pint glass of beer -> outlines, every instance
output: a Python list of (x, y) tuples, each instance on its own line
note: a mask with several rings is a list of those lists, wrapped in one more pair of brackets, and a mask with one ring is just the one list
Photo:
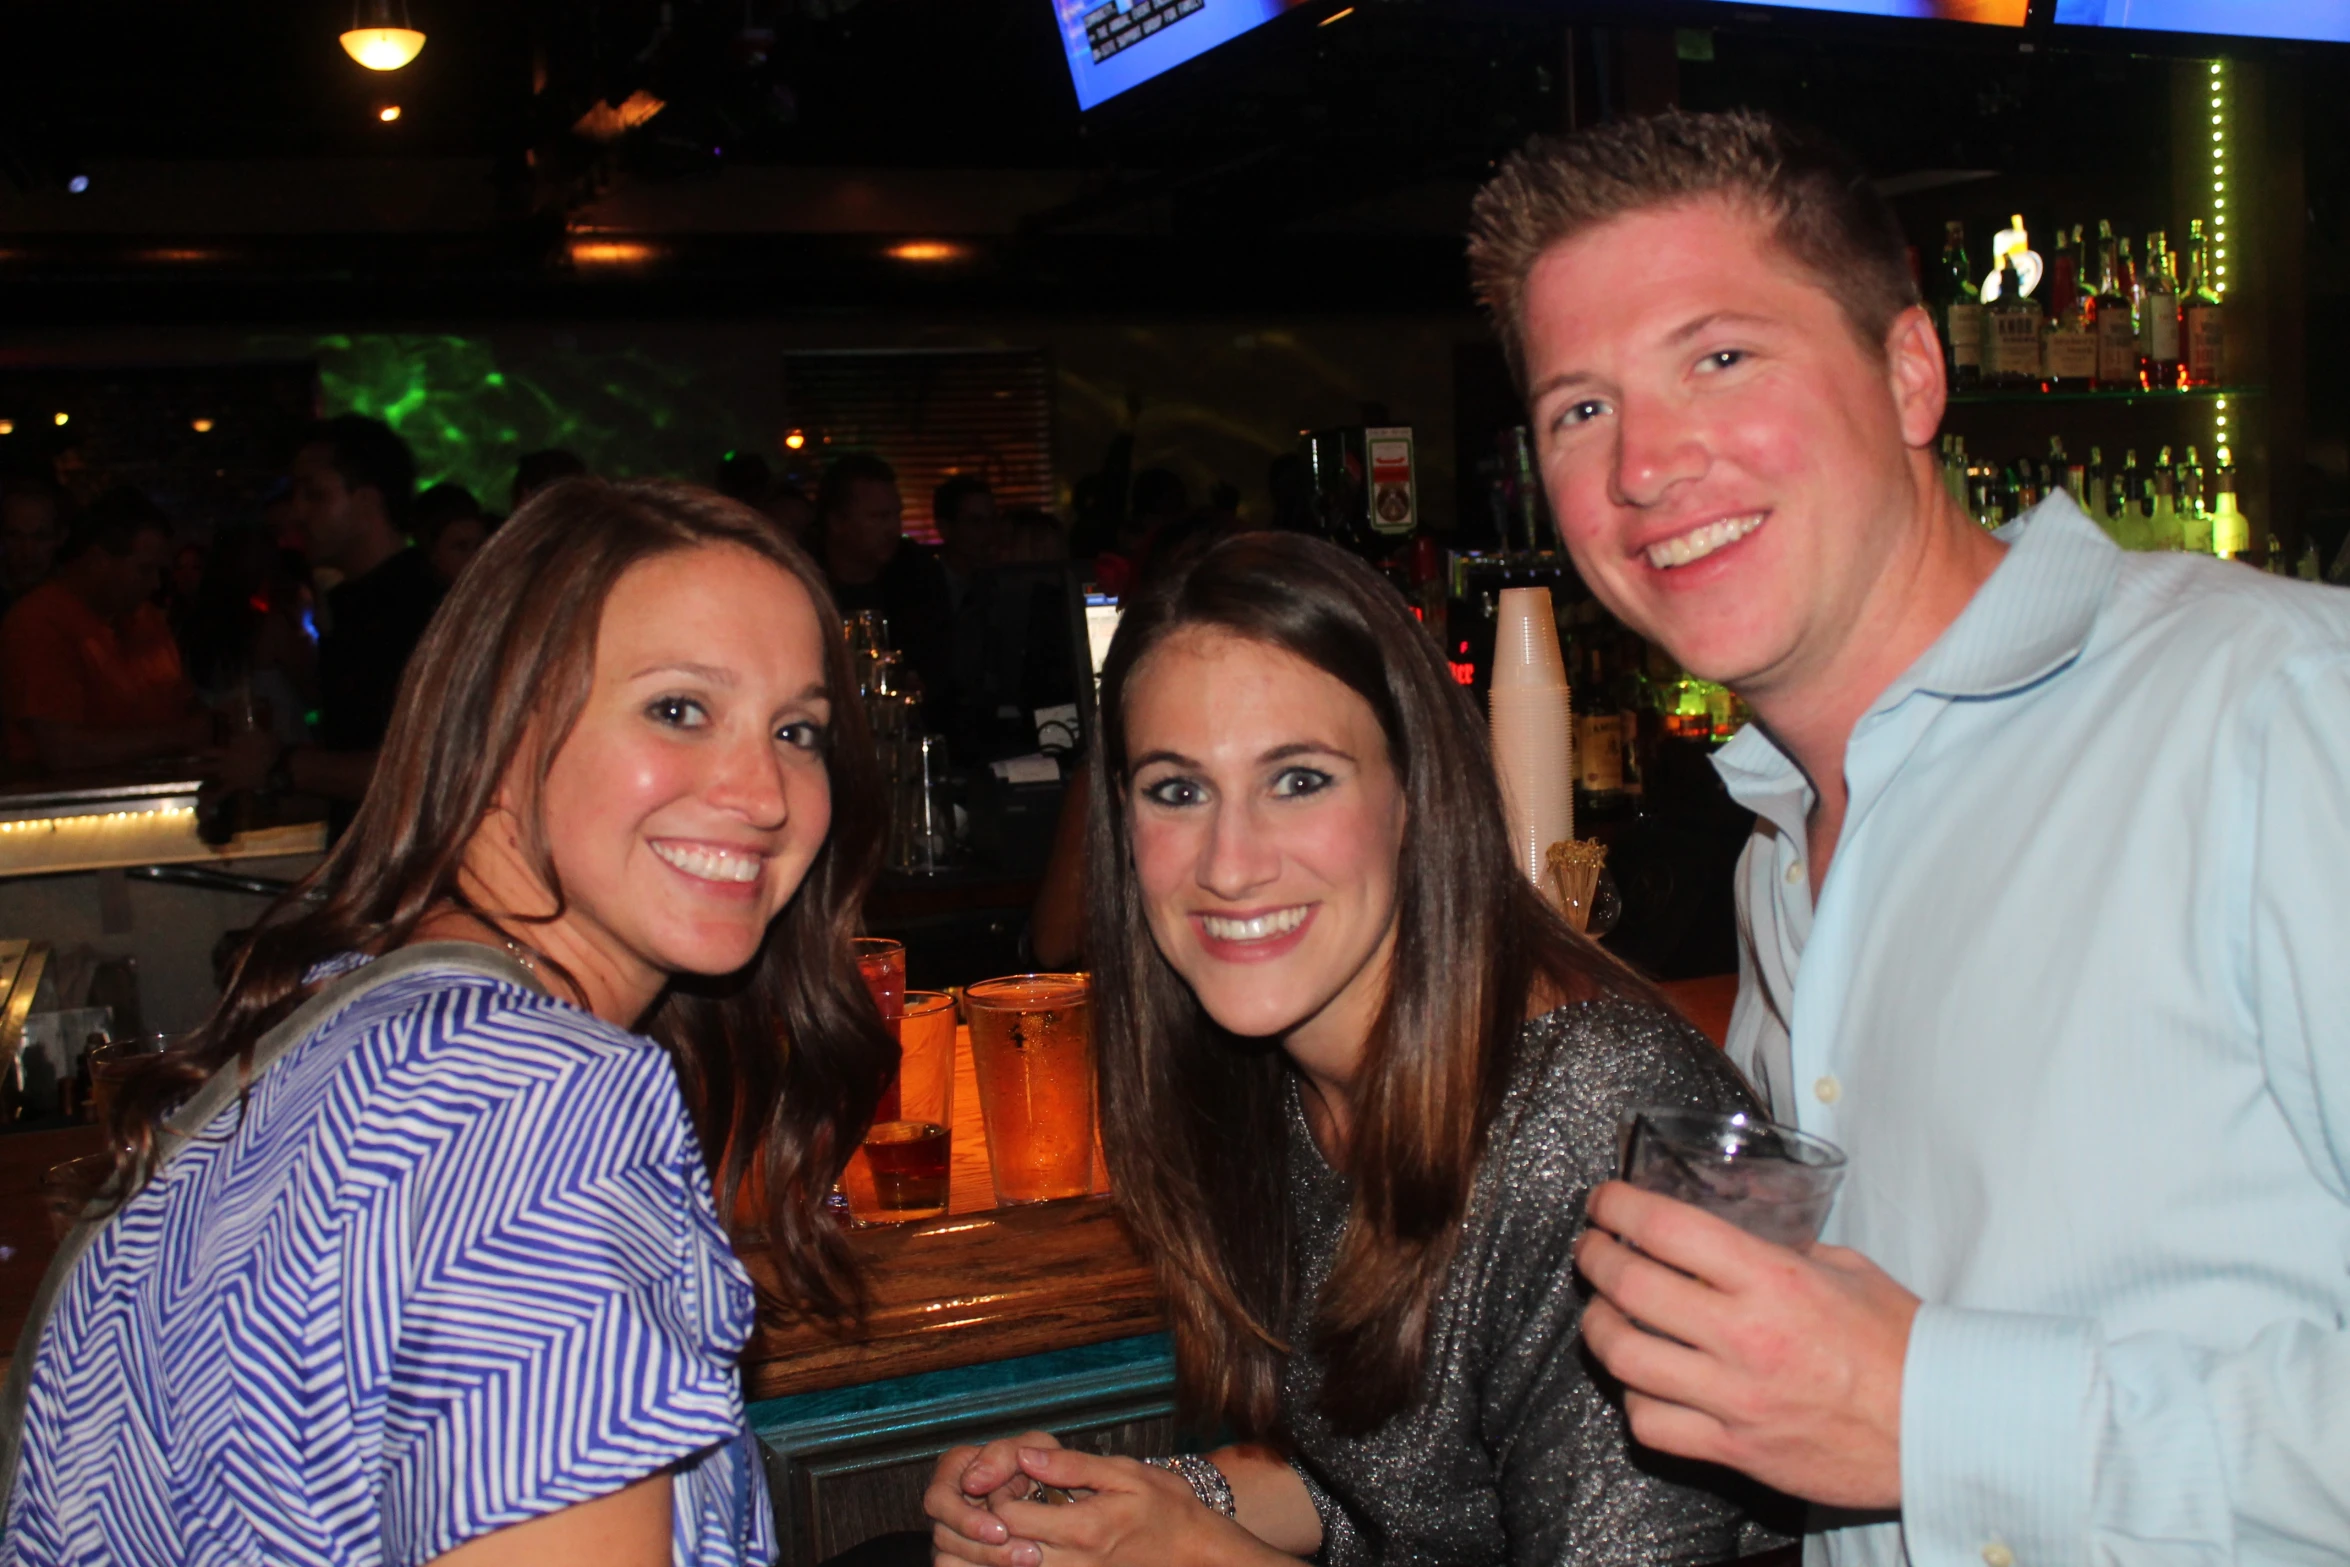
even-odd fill
[(903, 993), (903, 1012), (897, 1023), (902, 1055), (889, 1116), (877, 1115), (843, 1174), (853, 1224), (861, 1226), (901, 1223), (940, 1216), (948, 1209), (956, 1054), (956, 1018), (953, 998), (945, 993), (911, 990)]
[(976, 1077), (998, 1204), (1011, 1205), (1085, 1195), (1090, 1189), (1094, 1131), (1095, 1092), (1088, 981), (1084, 974), (1031, 974), (984, 981), (965, 990)]

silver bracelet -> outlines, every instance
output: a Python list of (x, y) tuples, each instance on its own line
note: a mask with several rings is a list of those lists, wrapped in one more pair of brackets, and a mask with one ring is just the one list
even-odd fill
[(1209, 1459), (1196, 1455), (1173, 1455), (1143, 1459), (1144, 1463), (1168, 1471), (1186, 1482), (1200, 1503), (1226, 1519), (1236, 1519), (1236, 1503), (1230, 1483), (1221, 1470)]

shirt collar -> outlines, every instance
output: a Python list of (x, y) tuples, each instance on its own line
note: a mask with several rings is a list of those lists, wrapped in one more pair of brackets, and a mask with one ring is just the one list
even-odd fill
[[(1871, 714), (1887, 711), (1916, 691), (1953, 699), (1992, 697), (2029, 686), (2072, 661), (2084, 646), (2120, 572), (2121, 551), (2061, 490), (1998, 530), (1997, 537), (2010, 546), (2000, 564), (1934, 644), (1870, 706)], [(1808, 810), (1809, 790), (1800, 772), (1757, 723), (1749, 725), (1714, 755), (1714, 764), (1732, 798), (1786, 827)]]
[(2003, 560), (1954, 621), (1871, 709), (1886, 710), (1914, 690), (1953, 699), (1993, 697), (2029, 686), (2072, 661), (2084, 647), (2120, 572), (2121, 550), (2060, 489), (1999, 530), (1996, 536), (2010, 546)]

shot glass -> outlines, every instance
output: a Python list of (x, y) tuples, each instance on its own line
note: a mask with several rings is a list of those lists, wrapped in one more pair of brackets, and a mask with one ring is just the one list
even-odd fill
[(894, 1224), (935, 1217), (947, 1211), (949, 1198), (956, 1054), (955, 1000), (943, 992), (905, 991), (899, 1029), (901, 1060), (896, 1081), (882, 1106), (895, 1112), (885, 1119), (877, 1116), (849, 1161), (843, 1183), (853, 1224), (860, 1226)]
[(1095, 1081), (1088, 978), (1082, 974), (1028, 974), (985, 981), (967, 988), (963, 997), (970, 1022), (975, 1071), (998, 1205), (1016, 1205), (1084, 1195), (1090, 1190), (1095, 1118)]
[(1755, 1115), (1638, 1107), (1626, 1114), (1621, 1125), (1623, 1178), (1635, 1187), (1679, 1200), (1721, 1217), (1751, 1235), (1780, 1245), (1799, 1246), (1817, 1239), (1846, 1169), (1846, 1154), (1831, 1142)]

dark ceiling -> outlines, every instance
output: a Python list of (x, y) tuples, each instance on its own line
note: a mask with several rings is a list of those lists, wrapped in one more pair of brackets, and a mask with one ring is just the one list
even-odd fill
[[(1047, 0), (407, 0), (427, 48), (398, 74), (367, 73), (336, 47), (350, 1), (13, 0), (0, 17), (0, 273), (0, 318), (71, 308), (124, 317), (257, 313), (519, 311), (727, 309), (883, 302), (1269, 304), (1350, 308), (1464, 305), (1457, 235), (1468, 195), (1494, 159), (1532, 133), (1621, 108), (1659, 91), (1694, 105), (1759, 102), (1842, 133), (1881, 177), (1938, 169), (1990, 169), (2127, 184), (2164, 159), (2159, 62), (2032, 47), (1997, 29), (1815, 18), (1720, 5), (1431, 0), (1320, 0), (1083, 118), (1076, 112)], [(955, 230), (973, 235), (963, 266), (923, 275), (881, 259), (874, 237)], [(617, 226), (653, 243), (646, 266), (586, 277), (573, 265), (576, 236)], [(662, 112), (608, 148), (573, 133), (583, 112), (641, 89), (664, 101)], [(841, 205), (822, 194), (896, 175), (858, 223), (817, 216)], [(960, 202), (930, 202), (906, 175), (956, 170)], [(163, 184), (184, 200), (119, 198)], [(84, 199), (61, 194), (75, 174), (93, 181)]]

